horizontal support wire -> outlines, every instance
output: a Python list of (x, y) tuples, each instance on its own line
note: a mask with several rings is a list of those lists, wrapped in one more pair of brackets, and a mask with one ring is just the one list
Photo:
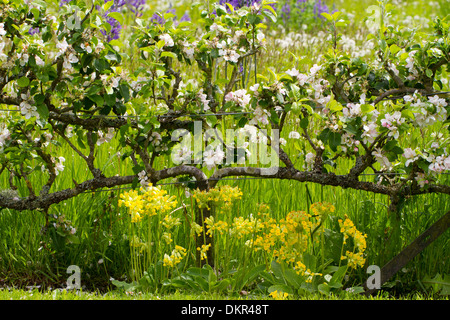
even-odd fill
[[(199, 114), (189, 114), (159, 115), (160, 118), (170, 118), (191, 117), (204, 117), (213, 116), (232, 115), (236, 115), (251, 114), (254, 112), (224, 112), (222, 113)], [(138, 115), (106, 115), (102, 116), (98, 116), (96, 117), (107, 118), (138, 118)], [(423, 96), (430, 96), (446, 94), (450, 94), (450, 91), (446, 91), (442, 92), (438, 92), (421, 94)], [(404, 95), (402, 96), (386, 97), (385, 100), (396, 100), (400, 99), (404, 97)], [(0, 111), (9, 112), (21, 112), (17, 109), (0, 109)], [(348, 103), (342, 103), (345, 107)]]

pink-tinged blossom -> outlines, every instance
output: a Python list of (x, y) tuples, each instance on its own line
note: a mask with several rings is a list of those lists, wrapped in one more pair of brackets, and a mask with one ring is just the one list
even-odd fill
[(162, 34), (159, 38), (165, 42), (165, 45), (164, 46), (168, 47), (172, 47), (174, 46), (174, 42), (172, 38), (169, 34)]
[(267, 110), (260, 108), (262, 107), (257, 107), (254, 111), (254, 118), (248, 123), (251, 125), (255, 125), (259, 123), (265, 125), (267, 125), (269, 122), (268, 118), (268, 114)]
[(405, 162), (405, 166), (408, 167), (410, 163), (411, 163), (418, 159), (417, 155), (415, 151), (416, 150), (414, 150), (410, 148), (405, 148), (404, 150), (403, 157), (408, 160)]
[(420, 187), (423, 188), (427, 183), (428, 185), (429, 181), (424, 173), (416, 173), (416, 177), (414, 178), (417, 182)]
[(229, 92), (225, 97), (225, 101), (228, 102), (228, 101), (232, 101), (236, 103), (240, 106), (242, 107), (246, 107), (250, 102), (251, 98), (250, 94), (248, 94), (246, 89), (240, 89), (233, 92)]
[(291, 131), (289, 134), (289, 138), (292, 139), (300, 139), (300, 134), (296, 131)]
[(321, 70), (321, 66), (320, 66), (316, 64), (314, 64), (313, 67), (310, 68), (310, 75), (311, 77), (315, 77), (316, 74)]
[(429, 166), (429, 170), (434, 172), (437, 173), (442, 173), (446, 171), (450, 171), (450, 156), (441, 155), (436, 157), (434, 155), (430, 155), (427, 160), (431, 162)]
[(429, 102), (436, 106), (437, 107), (446, 107), (447, 105), (447, 103), (445, 99), (441, 98), (440, 99), (438, 95), (434, 95), (436, 96), (428, 97)]
[(389, 130), (388, 136), (395, 137), (393, 138), (398, 139), (399, 135), (398, 126), (404, 123), (405, 119), (401, 117), (401, 113), (398, 111), (396, 111), (391, 115), (388, 113), (385, 114), (385, 118), (381, 120), (381, 125)]
[(203, 106), (203, 110), (206, 111), (208, 111), (210, 108), (209, 104), (210, 100), (207, 99), (207, 96), (204, 92), (203, 94), (203, 89), (199, 89), (201, 90), (197, 93), (197, 96), (200, 100)]
[(189, 148), (185, 146), (184, 146), (179, 148), (172, 153), (172, 159), (174, 163), (178, 165), (186, 163), (190, 163), (191, 157), (193, 153)]
[(376, 148), (372, 153), (378, 163), (383, 167), (389, 170), (390, 169), (392, 168), (392, 165), (389, 160), (386, 156), (384, 156), (383, 152), (380, 148)]
[(222, 163), (225, 156), (225, 154), (222, 149), (220, 145), (218, 146), (217, 146), (215, 150), (212, 148), (209, 149), (204, 152), (203, 157), (204, 163), (208, 169), (209, 171), (217, 165)]

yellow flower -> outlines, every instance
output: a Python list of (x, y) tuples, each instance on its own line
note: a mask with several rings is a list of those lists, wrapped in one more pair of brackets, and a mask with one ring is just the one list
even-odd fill
[(176, 218), (171, 216), (172, 215), (166, 215), (163, 219), (162, 224), (165, 228), (169, 229), (169, 230), (176, 226), (180, 225), (181, 223), (181, 222), (180, 218)]
[(205, 260), (207, 257), (207, 252), (211, 246), (211, 244), (205, 245), (204, 243), (201, 248), (199, 247), (197, 247), (197, 250), (200, 251), (201, 257), (200, 255), (201, 260)]
[(236, 237), (239, 239), (249, 234), (253, 233), (257, 224), (257, 223), (256, 219), (252, 217), (249, 219), (245, 219), (242, 217), (236, 217), (233, 219), (232, 228), (232, 234), (237, 236)]
[(365, 259), (363, 258), (363, 254), (362, 252), (354, 253), (347, 251), (346, 253), (348, 261), (348, 266), (351, 268), (356, 269), (359, 265), (359, 267), (363, 267), (365, 262)]
[(164, 266), (173, 267), (180, 263), (182, 259), (186, 256), (187, 252), (188, 251), (184, 248), (178, 245), (176, 245), (170, 256), (167, 254), (164, 255), (163, 264)]
[(169, 244), (173, 241), (172, 238), (172, 234), (167, 232), (163, 232), (162, 237), (163, 240), (168, 244)]
[(198, 224), (194, 222), (193, 221), (192, 226), (191, 232), (193, 232), (197, 234), (197, 236), (200, 236), (203, 231), (203, 227)]
[(176, 198), (173, 196), (166, 195), (166, 191), (159, 188), (161, 187), (153, 187), (150, 183), (147, 188), (140, 188), (141, 195), (135, 190), (131, 190), (120, 195), (119, 205), (127, 207), (130, 213), (132, 222), (140, 222), (145, 215), (150, 217), (157, 214), (158, 212), (163, 213), (174, 209), (177, 203)]
[(276, 300), (284, 300), (288, 297), (288, 293), (282, 292), (280, 291), (279, 293), (276, 289), (275, 291), (272, 291), (269, 295)]

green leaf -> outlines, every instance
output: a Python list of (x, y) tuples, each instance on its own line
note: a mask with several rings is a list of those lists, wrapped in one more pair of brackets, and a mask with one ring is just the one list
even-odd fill
[(330, 294), (330, 286), (328, 284), (324, 283), (320, 284), (319, 283), (318, 288), (317, 286), (319, 292), (323, 294), (328, 295)]
[(162, 52), (160, 56), (163, 57), (170, 57), (176, 59), (177, 57), (177, 55), (176, 54), (172, 52), (171, 52), (166, 51)]
[(45, 95), (41, 94), (37, 94), (34, 96), (34, 100), (37, 105), (41, 104), (43, 103), (45, 99)]
[(92, 95), (87, 97), (89, 98), (89, 99), (94, 102), (97, 106), (98, 107), (102, 107), (104, 103), (104, 99), (99, 95)]
[(341, 19), (338, 21), (337, 21), (335, 25), (337, 26), (335, 27), (345, 27), (347, 26), (347, 22), (345, 20)]
[(289, 284), (290, 285), (295, 288), (298, 289), (302, 285), (303, 281), (302, 282), (302, 277), (296, 273), (293, 269), (288, 269), (286, 270), (285, 271), (285, 278)]
[(49, 111), (46, 105), (44, 104), (40, 104), (36, 106), (37, 110), (38, 114), (39, 112), (40, 117), (44, 119), (48, 119), (49, 115)]
[(346, 265), (339, 267), (339, 269), (334, 273), (332, 278), (329, 283), (330, 286), (335, 287), (340, 287), (342, 286), (341, 282), (345, 275), (348, 267), (349, 266)]
[(308, 117), (305, 117), (301, 119), (300, 122), (300, 126), (301, 128), (306, 130), (309, 124), (309, 120)]
[(260, 273), (264, 271), (266, 267), (265, 264), (260, 264), (262, 265), (259, 265), (250, 270), (244, 277), (242, 283), (242, 287), (246, 285), (249, 282), (253, 281)]
[(337, 11), (333, 13), (332, 18), (333, 20), (337, 21), (337, 19), (341, 16), (342, 12), (338, 11)]
[(282, 268), (281, 264), (277, 262), (274, 259), (271, 264), (271, 269), (276, 277), (279, 279), (284, 281), (283, 269)]
[(130, 97), (129, 86), (123, 83), (119, 85), (119, 91), (125, 102), (125, 103), (129, 101)]
[(391, 54), (394, 55), (400, 51), (401, 51), (401, 48), (395, 44), (392, 44), (389, 49), (390, 49)]
[(111, 12), (107, 15), (110, 17), (116, 20), (119, 24), (123, 25), (123, 15), (121, 13), (117, 12)]
[(330, 110), (330, 111), (334, 112), (341, 111), (343, 108), (343, 106), (337, 101), (333, 99), (334, 100), (330, 100), (330, 101), (327, 105)]
[(324, 12), (320, 14), (328, 20), (328, 21), (332, 21), (333, 19), (333, 17), (328, 13)]
[(109, 1), (104, 4), (103, 8), (105, 12), (109, 10), (114, 3), (114, 0), (110, 0), (112, 1)]
[(18, 85), (21, 87), (28, 87), (30, 83), (30, 80), (26, 77), (24, 76), (20, 78), (17, 81)]
[(361, 107), (361, 111), (364, 113), (368, 113), (374, 110), (376, 108), (372, 105), (368, 104), (362, 104)]

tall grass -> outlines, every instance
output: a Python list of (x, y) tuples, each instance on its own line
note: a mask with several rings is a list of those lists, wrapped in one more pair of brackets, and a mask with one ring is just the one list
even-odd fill
[[(76, 239), (43, 229), (46, 217), (42, 211), (27, 211), (19, 212), (7, 209), (0, 210), (0, 278), (11, 283), (20, 283), (21, 278), (31, 282), (63, 285), (67, 277), (66, 270), (69, 265), (78, 265), (82, 270), (82, 282), (93, 288), (110, 284), (109, 278), (131, 280), (130, 218), (125, 209), (118, 206), (119, 191), (112, 191), (85, 193), (74, 198), (52, 206), (49, 210), (50, 215), (64, 216), (76, 230)], [(332, 203), (336, 208), (336, 217), (349, 216), (359, 230), (367, 234), (367, 263), (381, 266), (398, 253), (386, 246), (390, 226), (387, 211), (389, 199), (385, 196), (365, 192), (290, 181), (255, 179), (238, 179), (219, 182), (219, 185), (227, 184), (239, 187), (245, 196), (234, 206), (230, 220), (236, 216), (246, 217), (256, 213), (257, 204), (264, 203), (270, 207), (271, 216), (278, 220), (286, 217), (287, 213), (294, 210), (307, 210), (313, 202), (324, 201)], [(401, 246), (406, 246), (450, 208), (449, 196), (432, 194), (415, 197), (407, 200), (401, 212)], [(418, 288), (417, 281), (428, 275), (448, 273), (448, 264), (450, 235), (447, 231), (412, 261), (393, 280), (405, 288)], [(52, 191), (73, 187), (73, 181), (81, 182), (91, 177), (82, 160), (64, 143), (57, 150), (58, 154), (66, 158), (66, 168), (58, 177)], [(103, 145), (97, 153), (97, 164), (107, 176), (132, 174), (132, 163), (127, 159), (121, 160), (117, 153), (117, 145), (114, 141), (109, 145)], [(286, 54), (273, 49), (275, 45), (273, 39), (268, 38), (268, 54), (258, 57), (258, 70), (271, 65), (286, 71), (294, 61), (292, 57), (286, 58)], [(336, 8), (354, 12), (364, 11), (368, 3), (360, 1), (335, 1)], [(174, 242), (187, 247), (192, 245), (186, 240), (190, 230), (185, 219), (183, 225), (177, 228), (173, 235)], [(291, 48), (294, 55), (310, 57), (319, 55), (320, 47), (305, 47)], [(176, 195), (192, 210), (191, 200), (185, 197), (183, 187), (170, 185), (165, 187), (171, 194)], [(242, 261), (244, 252), (230, 250), (226, 252), (228, 261)], [(46, 179), (37, 174), (32, 183), (38, 189)], [(8, 177), (5, 171), (0, 177), (0, 186), (9, 186)], [(355, 275), (355, 281), (363, 282), (367, 276), (363, 270)], [(408, 14), (417, 14), (420, 10), (415, 6), (406, 6)], [(288, 153), (294, 155), (299, 152), (292, 143), (287, 146)], [(448, 4), (441, 0), (440, 13), (449, 12)], [(27, 195), (26, 186), (19, 184), (18, 191), (22, 196)], [(285, 130), (285, 134), (297, 127), (293, 120)], [(301, 161), (293, 157), (297, 168), (303, 167)], [(348, 162), (342, 166), (344, 173), (352, 164)], [(314, 62), (309, 58), (303, 61), (306, 66)], [(164, 158), (159, 165), (164, 166), (170, 160)], [(444, 183), (450, 183), (450, 177), (444, 177)], [(188, 211), (188, 219), (193, 219), (192, 211)], [(182, 209), (177, 214), (184, 218)], [(425, 7), (427, 11), (433, 12), (433, 8)], [(364, 176), (368, 181), (373, 176)], [(355, 15), (355, 19), (360, 19), (360, 15)], [(351, 37), (353, 31), (347, 30)]]

